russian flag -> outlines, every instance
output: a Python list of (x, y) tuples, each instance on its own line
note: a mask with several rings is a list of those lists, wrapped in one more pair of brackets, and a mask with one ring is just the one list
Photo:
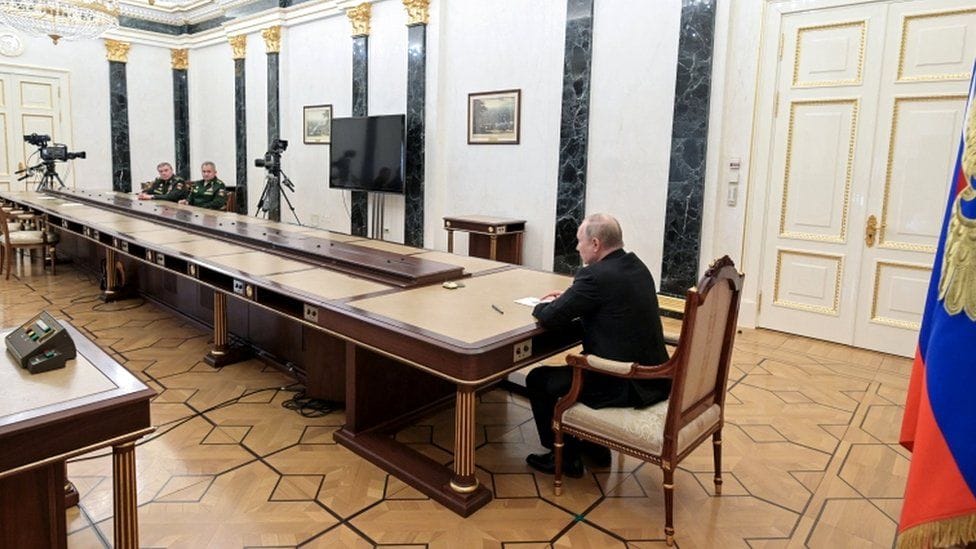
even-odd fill
[(976, 76), (971, 83), (962, 137), (930, 284), (911, 376), (900, 438), (901, 444), (913, 452), (899, 527), (898, 547), (907, 549), (963, 545), (976, 541), (976, 386), (976, 106), (974, 102)]

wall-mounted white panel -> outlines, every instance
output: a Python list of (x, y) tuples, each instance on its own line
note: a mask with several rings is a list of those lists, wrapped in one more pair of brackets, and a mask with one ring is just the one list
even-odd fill
[[(170, 49), (133, 44), (130, 49), (126, 72), (128, 95), (128, 114), (131, 170), (133, 191), (139, 190), (141, 182), (150, 181), (157, 176), (156, 165), (165, 161), (175, 165), (174, 109), (173, 104), (173, 76)], [(194, 53), (190, 52), (190, 64), (194, 62)]]

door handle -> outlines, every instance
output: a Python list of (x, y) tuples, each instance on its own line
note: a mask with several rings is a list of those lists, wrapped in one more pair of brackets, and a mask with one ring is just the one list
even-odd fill
[(874, 215), (870, 215), (868, 218), (865, 230), (865, 243), (867, 247), (873, 247), (875, 243), (878, 227), (877, 219)]

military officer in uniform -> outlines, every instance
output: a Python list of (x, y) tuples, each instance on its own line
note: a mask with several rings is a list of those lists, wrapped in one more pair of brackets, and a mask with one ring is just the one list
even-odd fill
[(217, 173), (214, 162), (203, 162), (201, 169), (203, 179), (184, 185), (183, 194), (177, 201), (181, 204), (186, 204), (199, 207), (218, 210), (223, 209), (226, 203), (226, 197), (225, 184), (216, 177)]
[(167, 162), (163, 162), (157, 165), (157, 171), (159, 175), (151, 184), (138, 195), (138, 200), (166, 199), (162, 198), (168, 194), (179, 185), (185, 181), (179, 176), (175, 175), (172, 165)]

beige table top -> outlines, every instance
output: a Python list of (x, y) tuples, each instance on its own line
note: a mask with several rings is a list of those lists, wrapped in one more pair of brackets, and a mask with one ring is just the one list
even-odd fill
[(465, 274), (475, 274), (486, 271), (511, 266), (511, 264), (476, 257), (464, 256), (458, 254), (436, 251), (430, 251), (416, 254), (415, 257), (441, 262), (462, 267), (464, 270)]
[(342, 299), (387, 290), (390, 286), (340, 273), (319, 269), (315, 269), (268, 276), (267, 280), (298, 291), (307, 295), (328, 300)]
[(212, 241), (209, 237), (178, 229), (167, 229), (157, 226), (155, 231), (144, 232), (139, 234), (139, 240), (152, 244), (168, 244), (178, 242), (201, 241), (201, 240)]
[(260, 276), (312, 269), (318, 268), (313, 265), (292, 260), (260, 251), (250, 251), (246, 253), (219, 256), (206, 260), (212, 264), (231, 268), (253, 276)]
[(160, 225), (152, 222), (135, 219), (130, 217), (125, 219), (108, 221), (109, 222), (95, 221), (98, 226), (103, 228), (102, 230), (109, 230), (122, 233), (139, 233), (160, 230)]
[[(64, 368), (32, 375), (28, 370), (20, 367), (8, 353), (4, 352), (0, 364), (0, 417), (9, 416), (59, 403), (63, 403), (118, 388), (114, 383), (80, 354), (74, 359), (69, 360)], [(5, 336), (13, 330), (3, 330), (1, 336)]]
[(201, 239), (197, 240), (167, 243), (163, 244), (166, 249), (190, 255), (195, 257), (206, 258), (226, 255), (247, 253), (255, 250), (222, 241), (210, 239)]
[[(530, 307), (515, 303), (514, 300), (526, 297), (540, 297), (553, 290), (568, 288), (572, 282), (571, 277), (550, 273), (517, 268), (511, 270), (463, 279), (464, 287), (453, 290), (446, 289), (438, 284), (350, 302), (356, 308), (385, 317), (393, 321), (409, 325), (459, 341), (471, 344), (535, 323)], [(505, 313), (497, 312), (491, 305), (496, 306)]]
[(406, 255), (414, 254), (422, 252), (423, 249), (392, 242), (377, 240), (371, 240), (365, 239), (360, 241), (351, 242), (352, 245), (359, 246)]

